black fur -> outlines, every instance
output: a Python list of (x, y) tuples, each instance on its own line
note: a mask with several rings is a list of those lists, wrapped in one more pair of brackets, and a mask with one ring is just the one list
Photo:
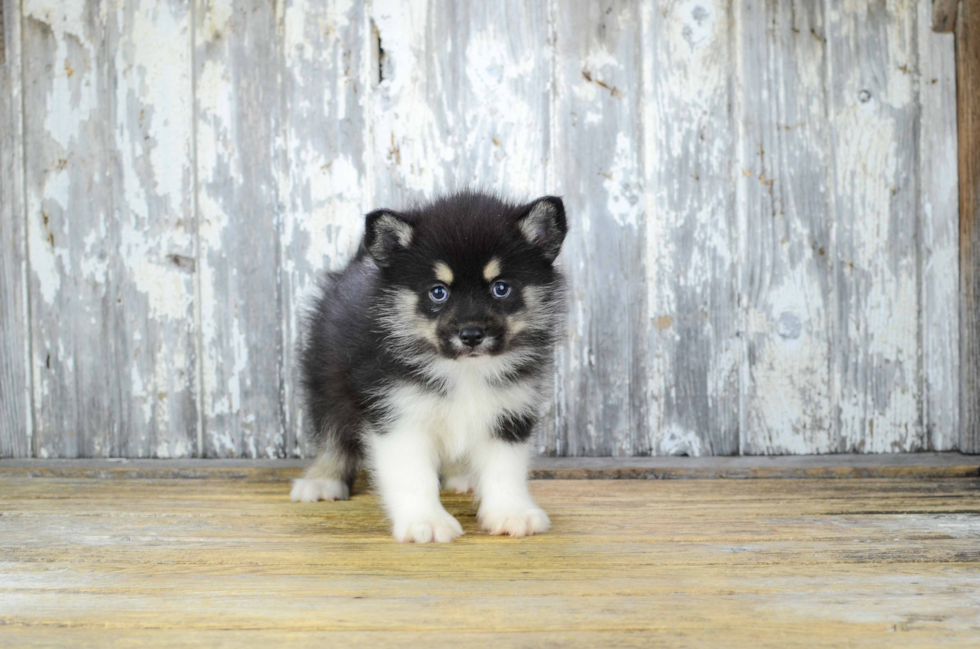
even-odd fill
[[(470, 353), (455, 340), (462, 326), (482, 326), (489, 341), (483, 351), (492, 356), (520, 357), (497, 380), (499, 384), (548, 376), (556, 338), (560, 333), (564, 305), (562, 277), (552, 264), (567, 231), (563, 205), (559, 198), (547, 197), (520, 206), (483, 193), (462, 192), (404, 212), (381, 210), (367, 214), (365, 236), (355, 257), (344, 270), (329, 275), (321, 285), (315, 304), (305, 321), (305, 333), (299, 354), (310, 431), (321, 450), (328, 449), (344, 459), (345, 475), (350, 485), (363, 450), (363, 437), (369, 428), (383, 434), (386, 388), (398, 382), (411, 382), (437, 393), (444, 387), (428, 368), (438, 359), (457, 359)], [(497, 435), (512, 441), (526, 441), (534, 423), (532, 416), (501, 419)], [(430, 297), (430, 289), (438, 282), (434, 265), (443, 261), (454, 273), (448, 299), (440, 305)], [(499, 280), (509, 282), (512, 294), (502, 300), (491, 295), (492, 283), (483, 278), (486, 266), (496, 257), (502, 270)], [(411, 313), (404, 312), (411, 293), (418, 300)], [(434, 324), (435, 337), (422, 333)], [(513, 331), (519, 319), (523, 330)]]
[(504, 418), (499, 422), (495, 434), (502, 439), (515, 442), (525, 442), (530, 436), (535, 422), (534, 418), (528, 415), (512, 415)]

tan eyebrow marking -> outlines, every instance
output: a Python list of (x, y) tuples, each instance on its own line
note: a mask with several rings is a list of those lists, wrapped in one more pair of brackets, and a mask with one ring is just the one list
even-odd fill
[(454, 275), (452, 271), (446, 263), (439, 260), (434, 266), (434, 270), (436, 278), (447, 285), (451, 285), (454, 279)]
[(492, 281), (501, 274), (501, 268), (499, 258), (493, 257), (483, 270), (483, 275), (486, 281)]

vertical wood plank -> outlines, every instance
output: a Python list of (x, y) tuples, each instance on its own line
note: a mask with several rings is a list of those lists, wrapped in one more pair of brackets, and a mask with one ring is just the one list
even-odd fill
[(201, 383), (203, 455), (207, 457), (280, 457), (286, 453), (280, 395), (282, 330), (280, 325), (278, 200), (279, 196), (277, 139), (280, 135), (280, 61), (274, 4), (260, 0), (199, 0), (195, 10), (195, 66), (197, 189), (199, 239), (198, 262), (199, 271)]
[(960, 243), (960, 305), (961, 397), (962, 411), (960, 450), (969, 453), (980, 453), (980, 103), (976, 99), (980, 94), (980, 7), (968, 1), (960, 4), (956, 28), (957, 120), (959, 175)]
[(648, 326), (644, 272), (645, 257), (640, 76), (640, 32), (638, 4), (633, 2), (582, 2), (555, 2), (554, 7), (555, 56), (553, 150), (556, 188), (564, 197), (573, 224), (565, 244), (563, 267), (568, 277), (570, 293), (569, 340), (559, 354), (560, 399), (554, 451), (569, 455), (625, 456), (649, 453), (645, 355)]
[(25, 78), (28, 226), (31, 276), (35, 419), (38, 456), (187, 456), (194, 452), (193, 332), (189, 319), (193, 297), (191, 212), (189, 14), (181, 2), (123, 6), (32, 0), (25, 2)]
[[(0, 314), (0, 455), (81, 456), (179, 457), (195, 454), (198, 417), (209, 457), (272, 457), (307, 454), (292, 372), (297, 315), (318, 271), (345, 264), (360, 235), (362, 213), (377, 206), (400, 206), (454, 188), (477, 186), (524, 198), (547, 192), (564, 194), (572, 229), (562, 260), (573, 289), (568, 342), (557, 355), (555, 412), (542, 426), (541, 453), (579, 455), (778, 453), (980, 449), (980, 337), (975, 304), (980, 303), (976, 107), (978, 14), (962, 7), (958, 25), (960, 229), (956, 225), (953, 43), (933, 32), (930, 0), (871, 3), (700, 0), (606, 4), (514, 1), (468, 5), (439, 0), (270, 4), (249, 0), (145, 0), (122, 3), (25, 0), (22, 37), (16, 0), (4, 0), (6, 61), (0, 65)], [(24, 116), (17, 83), (22, 67)]]
[(908, 452), (926, 447), (921, 418), (920, 273), (918, 251), (917, 105), (913, 75), (916, 68), (916, 12), (908, 0), (891, 0), (879, 3), (849, 3), (831, 0), (828, 36), (831, 59), (830, 87), (834, 161), (836, 233), (837, 347), (836, 374), (841, 452)]
[(372, 116), (375, 206), (402, 206), (432, 197), (436, 193), (471, 187), (488, 189), (518, 198), (535, 196), (545, 191), (548, 127), (548, 87), (551, 63), (546, 55), (547, 17), (545, 1), (506, 0), (502, 2), (461, 4), (444, 0), (380, 0), (372, 4), (372, 19), (380, 40), (380, 82), (374, 94)]
[(20, 2), (16, 0), (0, 0), (0, 24), (0, 48), (0, 162), (0, 457), (30, 457), (32, 453), (32, 433), (30, 389), (30, 344), (28, 315), (26, 234), (24, 216), (24, 180), (20, 18)]
[(298, 388), (295, 348), (301, 331), (302, 314), (321, 271), (340, 269), (355, 252), (363, 229), (363, 214), (372, 208), (366, 200), (368, 127), (367, 96), (374, 82), (370, 49), (372, 33), (363, 2), (287, 0), (281, 17), (284, 148), (282, 249), (281, 281), (283, 305), (283, 389), (287, 455), (303, 457), (315, 452), (308, 445)]
[(100, 6), (50, 0), (27, 0), (23, 2), (27, 219), (32, 313), (31, 330), (33, 352), (36, 452), (38, 457), (95, 457), (111, 455), (112, 440), (117, 437), (120, 387), (117, 373), (109, 371), (117, 332), (109, 315), (114, 307), (115, 287), (108, 267), (117, 232), (110, 230), (112, 207), (112, 155), (107, 146), (109, 117), (111, 113), (105, 19)]
[(109, 282), (115, 284), (111, 314), (114, 321), (113, 361), (108, 371), (119, 373), (118, 436), (112, 453), (127, 457), (189, 457), (197, 455), (196, 333), (194, 318), (196, 236), (193, 203), (192, 9), (186, 0), (129, 0), (108, 5), (108, 42), (111, 100), (113, 104), (107, 137), (112, 154), (113, 215), (108, 227), (116, 231), (116, 249), (106, 251)]
[(923, 421), (928, 449), (940, 451), (955, 450), (959, 443), (959, 361), (959, 264), (957, 171), (955, 46), (953, 35), (934, 32), (929, 19), (933, 4), (931, 0), (917, 0), (918, 13), (919, 99), (920, 120), (918, 165), (921, 190), (918, 209), (921, 226), (920, 255), (921, 259), (922, 315), (925, 386)]
[(826, 453), (837, 449), (831, 414), (832, 300), (831, 226), (828, 193), (830, 138), (827, 128), (825, 25), (822, 4), (804, 1), (778, 2), (760, 0), (737, 3), (739, 82), (736, 106), (740, 140), (738, 207), (740, 215), (741, 281), (746, 337), (743, 376), (743, 423), (741, 452), (745, 454), (783, 454)]
[(739, 373), (741, 353), (737, 272), (737, 225), (733, 171), (736, 152), (735, 125), (731, 111), (734, 64), (731, 7), (726, 0), (696, 2), (643, 3), (643, 51), (645, 195), (647, 229), (648, 314), (654, 329), (649, 355), (651, 449), (657, 454), (728, 455), (739, 451)]

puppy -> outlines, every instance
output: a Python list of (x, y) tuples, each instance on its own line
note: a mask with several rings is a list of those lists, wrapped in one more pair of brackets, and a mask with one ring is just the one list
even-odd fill
[(527, 479), (532, 429), (549, 392), (554, 343), (562, 330), (564, 310), (563, 277), (553, 265), (568, 230), (562, 200), (549, 196), (519, 206), (480, 192), (454, 194), (409, 211), (378, 210), (366, 215), (365, 234), (357, 254), (344, 270), (330, 275), (321, 287), (314, 307), (308, 315), (299, 353), (305, 404), (318, 454), (314, 463), (292, 487), (293, 501), (347, 500), (360, 463), (365, 462), (391, 523), (395, 539), (402, 542), (447, 542), (464, 534), (459, 522), (444, 509), (439, 498), (441, 473), (446, 488), (476, 492), (480, 525), (491, 533), (518, 537), (546, 531), (551, 523), (529, 494)]

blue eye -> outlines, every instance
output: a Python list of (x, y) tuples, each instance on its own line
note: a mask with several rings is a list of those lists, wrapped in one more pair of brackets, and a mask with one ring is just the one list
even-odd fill
[(492, 293), (495, 298), (502, 299), (507, 297), (510, 295), (511, 289), (510, 285), (503, 281), (495, 282), (492, 288)]
[(443, 303), (449, 298), (449, 290), (445, 286), (437, 285), (430, 288), (429, 295), (432, 300), (437, 303)]

